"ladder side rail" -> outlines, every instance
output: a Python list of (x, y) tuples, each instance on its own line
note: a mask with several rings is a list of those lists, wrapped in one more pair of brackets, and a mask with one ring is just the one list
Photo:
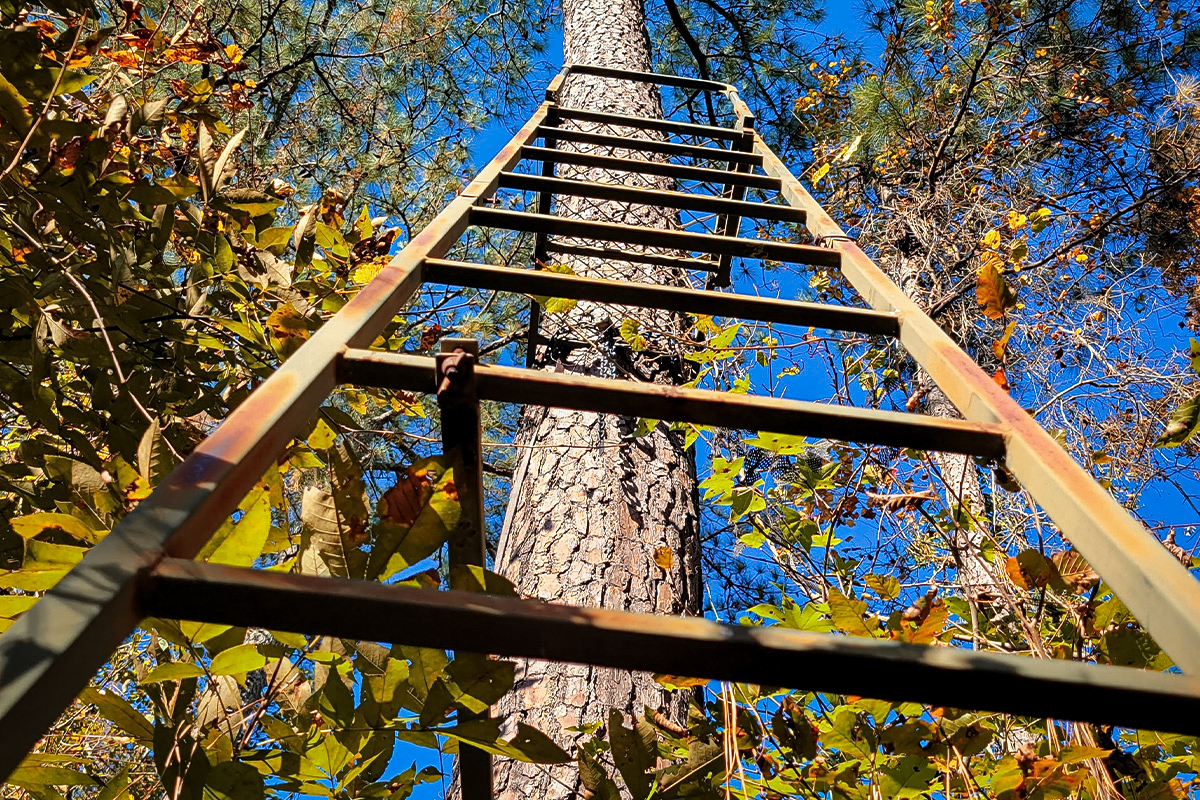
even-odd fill
[(468, 226), (468, 210), (494, 193), (500, 173), (511, 168), (547, 113), (545, 104), (457, 197), (366, 286), (228, 417), (147, 499), (126, 517), (62, 579), (0, 637), (0, 775), (6, 778), (141, 619), (134, 591), (135, 575), (165, 557), (193, 557), (335, 387), (335, 369), (344, 349), (370, 344), (420, 286), (423, 259), (447, 253)]
[(458, 648), (504, 656), (533, 658), (867, 696), (896, 701), (1091, 722), (1189, 734), (1200, 734), (1200, 679), (1118, 666), (1089, 664), (787, 629), (780, 626), (730, 625), (695, 617), (665, 616), (545, 603), (541, 601), (271, 572), (182, 560), (168, 560), (144, 578), (147, 611), (162, 617), (286, 630), (299, 625), (309, 633), (437, 648)]
[[(1004, 450), (1004, 427), (997, 425), (878, 410), (753, 395), (732, 395), (724, 392), (652, 383), (643, 383), (573, 374), (533, 371), (495, 365), (477, 365), (476, 377), (479, 398), (506, 403), (540, 405), (600, 413), (643, 416), (649, 418), (787, 435), (820, 436), (847, 441), (954, 452), (990, 458), (1002, 457)], [(339, 381), (359, 385), (427, 392), (433, 381), (433, 358), (352, 348), (344, 354), (337, 373)]]
[[(528, 370), (535, 367), (541, 317), (541, 305), (534, 299), (530, 299), (528, 333), (526, 340), (525, 366)], [(539, 271), (549, 260), (547, 245), (548, 236), (544, 233), (536, 233), (535, 238), (532, 268)], [(552, 212), (553, 196), (549, 189), (541, 189), (538, 194), (537, 209), (538, 214), (548, 215)], [(557, 140), (553, 134), (546, 133), (542, 125), (534, 135), (540, 135), (547, 149), (557, 149)], [(557, 163), (546, 159), (541, 165), (541, 175), (543, 179), (554, 179)], [(554, 126), (558, 125), (557, 105), (552, 103), (547, 105), (546, 125)], [(507, 173), (500, 173), (502, 178)]]
[(1009, 394), (1004, 391), (843, 232), (756, 133), (754, 150), (764, 156), (764, 171), (783, 180), (783, 197), (808, 212), (808, 229), (816, 236), (830, 238), (836, 251), (843, 255), (842, 272), (872, 308), (901, 315), (900, 341), (916, 361), (921, 364), (966, 419), (1003, 424), (1007, 429), (1006, 465), (1071, 542), (1090, 563), (1185, 674), (1200, 675), (1200, 582), (1131, 514), (1081, 466)]
[[(450, 589), (459, 591), (472, 589), (473, 580), (460, 567), (486, 567), (484, 492), (482, 468), (482, 430), (479, 402), (475, 378), (475, 365), (479, 348), (477, 340), (445, 338), (441, 343), (441, 351), (436, 358), (437, 401), (439, 406), (443, 453), (453, 459), (454, 480), (460, 507), (459, 521), (447, 544)], [(463, 742), (460, 746), (459, 775), (464, 800), (491, 800), (493, 793), (492, 754)], [(475, 713), (461, 705), (456, 709), (459, 722), (489, 718), (490, 710)]]

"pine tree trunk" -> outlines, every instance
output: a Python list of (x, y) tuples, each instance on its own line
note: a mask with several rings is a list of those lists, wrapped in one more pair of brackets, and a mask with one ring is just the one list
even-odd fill
[[(660, 614), (699, 613), (700, 605), (698, 502), (694, 463), (679, 434), (661, 424), (647, 436), (633, 438), (638, 419), (531, 407), (525, 410), (517, 438), (518, 458), (495, 568), (515, 583), (520, 594), (557, 602)], [(570, 752), (581, 735), (566, 729), (605, 720), (611, 707), (641, 716), (646, 706), (679, 717), (684, 701), (667, 696), (648, 674), (526, 660), (518, 665), (517, 686), (498, 711), (539, 728)], [(594, 344), (565, 354), (538, 353), (546, 369), (608, 377), (635, 375), (658, 382), (679, 382), (682, 361), (669, 336), (686, 333), (686, 321), (675, 315), (581, 304), (566, 314), (542, 315), (542, 334)], [(650, 53), (641, 0), (564, 0), (564, 61), (650, 71)], [(662, 117), (658, 91), (648, 85), (575, 75), (565, 85), (560, 104), (628, 115)], [(550, 768), (498, 759), (494, 770), (497, 798), (576, 798), (583, 794), (574, 765)], [(563, 197), (555, 209), (562, 216), (658, 227), (678, 227), (678, 216), (659, 208)], [(558, 260), (579, 274), (623, 280), (678, 284), (683, 277), (655, 267), (575, 258)], [(561, 167), (560, 176), (670, 189), (670, 181), (652, 176)], [(651, 347), (648, 354), (617, 353), (617, 328), (625, 318), (637, 318)], [(629, 157), (630, 153), (580, 145), (580, 150)], [(650, 133), (625, 129), (619, 135), (648, 137)]]
[[(958, 583), (965, 596), (973, 603), (995, 599), (999, 591), (994, 570), (982, 555), (982, 549), (988, 534), (989, 523), (978, 472), (970, 457), (948, 453), (934, 453), (933, 458), (942, 476), (947, 502), (952, 511), (962, 507), (966, 518), (975, 520), (976, 525), (957, 528), (951, 545), (958, 572)], [(932, 416), (957, 420), (962, 416), (931, 378), (921, 370), (918, 384), (924, 397), (925, 411)], [(897, 285), (911, 298), (924, 305), (928, 303), (928, 292), (920, 286), (921, 259), (900, 258), (896, 272)]]

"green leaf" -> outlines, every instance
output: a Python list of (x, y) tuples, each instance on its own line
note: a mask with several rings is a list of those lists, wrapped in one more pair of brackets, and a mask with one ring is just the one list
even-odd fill
[(41, 512), (13, 518), (9, 522), (16, 533), (26, 539), (30, 539), (46, 531), (58, 530), (79, 541), (94, 544), (102, 537), (77, 518), (66, 514), (49, 512)]
[(105, 783), (104, 787), (95, 795), (94, 800), (116, 800), (124, 796), (132, 796), (128, 789), (131, 783), (130, 773), (133, 769), (133, 765), (127, 765)]
[(517, 592), (512, 582), (502, 576), (478, 566), (468, 565), (455, 565), (451, 568), (449, 578), (450, 586), (455, 589), (511, 597), (517, 597)]
[(578, 304), (578, 300), (566, 298), (549, 298), (544, 302), (544, 307), (547, 314), (556, 314), (569, 312), (575, 308)]
[(307, 438), (307, 442), (310, 448), (314, 450), (321, 451), (325, 450), (332, 446), (338, 434), (325, 420), (319, 418), (316, 423), (312, 431)]
[(96, 706), (102, 716), (115, 724), (127, 734), (147, 744), (153, 741), (154, 733), (152, 724), (125, 699), (114, 692), (88, 687), (79, 694), (80, 702)]
[(768, 433), (758, 433), (756, 437), (743, 440), (746, 445), (765, 449), (771, 452), (787, 455), (803, 455), (810, 447), (808, 437)]
[(78, 564), (84, 553), (88, 552), (88, 548), (82, 547), (72, 547), (68, 545), (52, 545), (48, 542), (43, 542), (32, 539), (25, 543), (25, 558), (23, 569), (39, 572), (43, 570), (58, 570), (65, 566), (73, 566)]
[[(419, 724), (423, 727), (430, 727), (446, 720), (453, 709), (455, 703), (454, 693), (443, 678), (438, 678), (430, 687), (419, 716)], [(476, 706), (476, 711), (481, 710), (480, 704), (471, 704)]]
[(265, 795), (263, 777), (251, 764), (234, 761), (227, 761), (214, 765), (207, 775), (202, 794), (203, 800), (262, 800)]
[(748, 514), (760, 511), (766, 508), (765, 498), (754, 488), (745, 486), (733, 488), (731, 494), (731, 522), (736, 522)]
[(1176, 447), (1192, 438), (1200, 427), (1200, 393), (1189, 400), (1172, 412), (1163, 432), (1154, 442), (1154, 447)]
[(232, 626), (228, 625), (212, 623), (180, 622), (178, 626), (186, 638), (195, 643), (204, 643), (230, 630)]
[(705, 500), (723, 496), (731, 491), (738, 476), (742, 471), (744, 463), (744, 458), (737, 458), (730, 461), (720, 457), (714, 457), (712, 461), (712, 474), (700, 484), (700, 488), (706, 489)]
[(232, 531), (208, 558), (209, 563), (213, 563), (247, 567), (252, 565), (261, 555), (271, 532), (271, 507), (269, 495), (265, 492), (260, 492), (238, 522), (234, 526)]
[(242, 644), (223, 651), (213, 658), (210, 667), (210, 672), (214, 675), (239, 675), (265, 667), (269, 659), (259, 651), (259, 645), (253, 644)]
[(294, 226), (288, 227), (271, 227), (258, 234), (257, 239), (258, 247), (275, 255), (281, 255), (286, 249), (294, 232)]
[(47, 591), (66, 575), (66, 570), (49, 570), (34, 572), (16, 572), (4, 574), (0, 574), (0, 587), (30, 592), (36, 592)]
[(154, 420), (147, 428), (139, 444), (137, 458), (140, 475), (151, 487), (156, 486), (164, 479), (175, 466), (175, 460), (165, 439), (158, 421)]
[(354, 754), (341, 743), (336, 736), (330, 735), (318, 736), (314, 745), (307, 750), (305, 754), (310, 762), (331, 777), (335, 777), (352, 762)]
[(524, 723), (518, 723), (517, 733), (508, 741), (509, 747), (518, 759), (526, 762), (544, 764), (567, 763), (573, 760), (567, 753), (542, 732)]
[(864, 583), (878, 594), (881, 599), (888, 600), (896, 599), (899, 595), (901, 587), (898, 580), (891, 575), (871, 574), (864, 577)]
[(437, 479), (432, 491), (412, 523), (405, 529), (401, 526), (389, 526), (391, 531), (384, 531), (386, 537), (376, 541), (376, 547), (381, 551), (378, 557), (373, 548), (371, 568), (367, 574), (373, 573), (377, 563), (386, 558), (386, 566), (379, 577), (386, 577), (415, 564), (438, 550), (449, 538), (451, 532), (457, 527), (461, 512), (452, 469), (447, 469)]
[(411, 663), (408, 672), (408, 682), (416, 698), (423, 703), (435, 681), (443, 674), (448, 662), (445, 651), (436, 649), (405, 646), (400, 646), (400, 654)]
[(446, 673), (453, 681), (459, 692), (453, 699), (474, 713), (481, 713), (490, 705), (500, 700), (514, 685), (516, 665), (510, 661), (494, 659), (478, 654), (466, 653), (458, 653), (446, 669)]
[(247, 188), (225, 190), (211, 199), (210, 204), (219, 210), (230, 212), (240, 212), (254, 218), (271, 212), (284, 204), (284, 200), (261, 191)]
[(878, 625), (873, 620), (870, 624), (863, 619), (867, 608), (867, 603), (863, 601), (850, 599), (837, 590), (830, 588), (828, 595), (829, 614), (836, 629), (855, 636), (869, 637), (874, 638), (878, 632)]
[(194, 195), (199, 191), (199, 186), (189, 178), (179, 174), (177, 174), (158, 181), (158, 185), (171, 191), (177, 201), (181, 200), (185, 200)]
[(21, 595), (7, 595), (5, 596), (0, 596), (0, 618), (7, 619), (15, 619), (34, 605), (39, 598), (35, 596)]
[(844, 706), (835, 710), (830, 723), (822, 723), (822, 733), (821, 740), (823, 745), (837, 749), (848, 758), (870, 759), (874, 752), (876, 745), (873, 729), (861, 719), (859, 711), (849, 706)]
[(143, 685), (166, 681), (173, 681), (202, 676), (205, 674), (203, 668), (196, 664), (183, 662), (170, 662), (158, 666), (143, 678), (139, 683)]
[(930, 784), (939, 774), (929, 759), (907, 754), (894, 763), (886, 766), (879, 770), (879, 786), (886, 800), (900, 800), (921, 796), (929, 790)]
[(85, 773), (65, 768), (48, 766), (20, 766), (8, 778), (8, 782), (23, 788), (31, 789), (47, 786), (95, 786), (99, 785), (95, 779)]
[(609, 714), (608, 731), (614, 762), (634, 800), (644, 800), (649, 796), (652, 785), (652, 777), (649, 773), (656, 765), (657, 754), (652, 740), (648, 742), (639, 730), (626, 728), (623, 723), (623, 713), (617, 709), (612, 709)]
[(596, 800), (621, 800), (619, 788), (597, 760), (588, 754), (584, 749), (580, 748), (577, 752), (577, 757), (581, 782), (587, 791), (587, 796)]
[(1109, 756), (1114, 750), (1078, 745), (1068, 745), (1055, 756), (1055, 760), (1062, 764), (1069, 764), (1076, 763), (1091, 759), (1103, 759)]

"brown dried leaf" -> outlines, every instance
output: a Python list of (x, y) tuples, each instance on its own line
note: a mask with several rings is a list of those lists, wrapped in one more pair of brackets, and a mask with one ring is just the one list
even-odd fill
[(434, 347), (434, 346), (442, 336), (443, 330), (441, 326), (435, 323), (427, 327), (422, 331), (419, 343), (419, 350), (428, 350)]
[(413, 523), (432, 495), (433, 489), (428, 472), (409, 467), (403, 474), (399, 475), (396, 483), (382, 496), (382, 510), (381, 515), (384, 521), (398, 525), (407, 526)]
[(1077, 593), (1088, 591), (1099, 583), (1100, 577), (1090, 566), (1084, 558), (1075, 549), (1052, 554), (1051, 560), (1063, 580), (1071, 589)]
[(895, 511), (919, 507), (924, 502), (935, 500), (937, 496), (931, 491), (927, 490), (922, 492), (895, 494), (880, 494), (868, 491), (867, 496), (871, 504), (879, 506), (888, 511)]

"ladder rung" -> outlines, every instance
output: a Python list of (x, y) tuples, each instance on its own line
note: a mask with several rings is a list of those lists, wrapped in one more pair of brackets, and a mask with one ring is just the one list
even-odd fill
[(427, 259), (423, 267), (423, 280), (485, 289), (529, 293), (581, 300), (692, 313), (861, 333), (899, 336), (899, 319), (895, 315), (866, 310), (658, 285), (606, 280), (550, 272), (481, 265), (438, 259)]
[(792, 630), (777, 626), (730, 625), (693, 617), (651, 615), (457, 591), (441, 591), (355, 580), (274, 572), (168, 558), (143, 577), (136, 600), (147, 614), (164, 618), (280, 630), (302, 629), (308, 634), (518, 657), (524, 657), (878, 698), (1189, 734), (1200, 734), (1200, 681), (1188, 676), (1106, 666)]
[(759, 166), (763, 165), (763, 157), (758, 154), (733, 150), (663, 141), (624, 137), (550, 126), (543, 126), (538, 129), (538, 135), (544, 138), (572, 142), (603, 145), (621, 149), (634, 150), (670, 155)]
[(654, 119), (637, 116), (629, 116), (560, 106), (556, 110), (557, 115), (562, 118), (601, 123), (626, 128), (634, 128), (660, 131), (679, 135), (696, 136), (732, 141), (739, 139), (745, 134), (741, 132), (726, 128)]
[(503, 173), (500, 179), (500, 186), (505, 188), (562, 194), (696, 211), (703, 211), (721, 214), (732, 214), (742, 217), (790, 222), (803, 224), (807, 216), (805, 212), (788, 206), (726, 199), (718, 196), (629, 187), (615, 184), (588, 182), (520, 173)]
[(611, 248), (574, 245), (549, 240), (546, 244), (546, 250), (551, 253), (612, 261), (621, 261), (645, 264), (680, 270), (692, 270), (712, 272), (718, 269), (717, 261), (700, 258), (680, 258)]
[(474, 225), (584, 239), (627, 243), (682, 251), (724, 254), (740, 257), (819, 266), (839, 267), (841, 256), (838, 251), (815, 246), (731, 237), (682, 231), (579, 220), (549, 215), (473, 207), (470, 212), (470, 223)]
[(522, 157), (541, 161), (598, 168), (616, 171), (658, 175), (684, 180), (691, 180), (723, 185), (734, 184), (778, 191), (781, 185), (780, 179), (770, 176), (736, 172), (640, 159), (630, 159), (534, 146), (524, 146), (521, 151)]
[[(779, 398), (736, 394), (659, 384), (643, 383), (481, 364), (476, 369), (477, 390), (481, 399), (682, 422), (732, 429), (769, 432), (786, 435), (815, 436), (851, 442), (959, 453), (996, 459), (1004, 457), (1004, 426)], [(339, 382), (428, 393), (436, 388), (434, 358), (360, 349), (348, 349), (342, 358), (337, 372)]]

